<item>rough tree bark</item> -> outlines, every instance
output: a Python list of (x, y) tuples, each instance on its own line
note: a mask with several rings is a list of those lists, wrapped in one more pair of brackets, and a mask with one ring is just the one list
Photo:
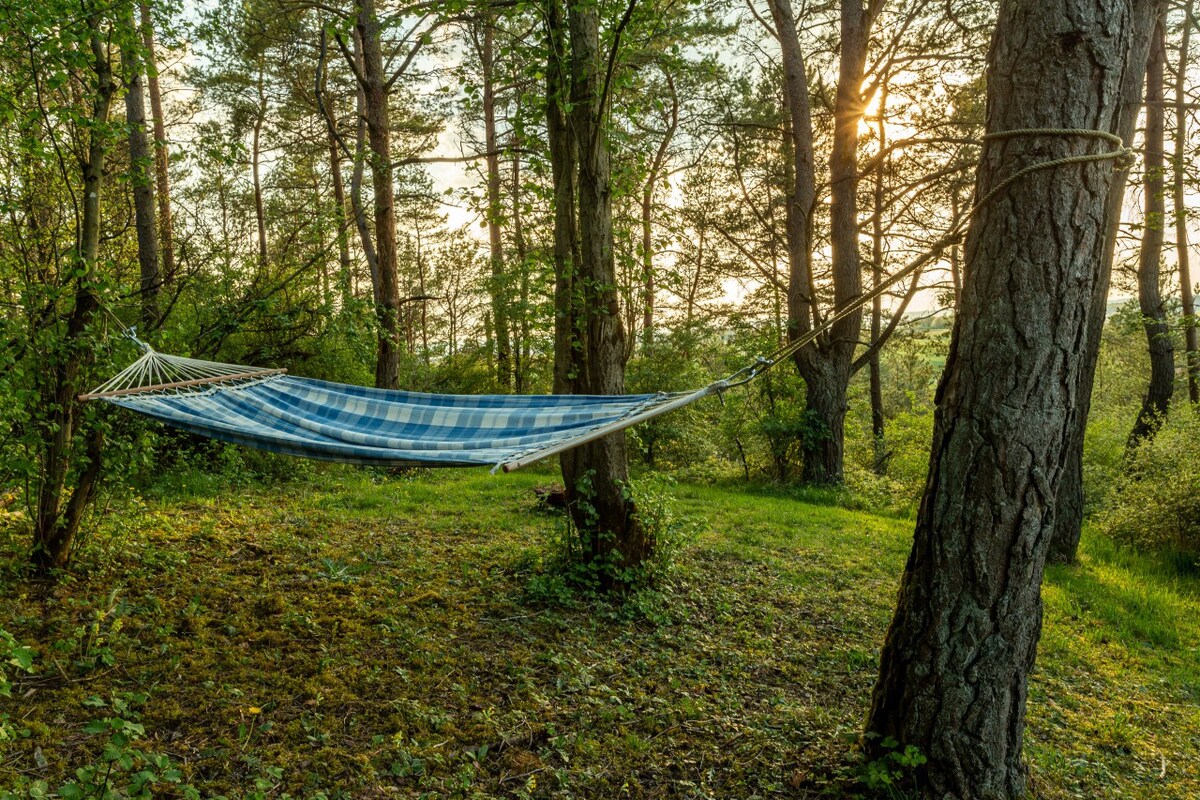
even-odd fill
[[(1024, 796), (1028, 786), (1021, 753), (1028, 679), (1041, 629), (1040, 586), (1053, 526), (1055, 501), (1080, 394), (1079, 346), (1087, 336), (1115, 222), (1107, 205), (1116, 179), (1110, 162), (1038, 170), (1007, 187), (972, 220), (966, 241), (963, 297), (939, 390), (929, 476), (893, 620), (885, 640), (867, 730), (919, 748), (928, 760), (917, 776), (929, 796), (1007, 800)], [(1096, 0), (1083, 5), (1067, 0), (1014, 0), (1002, 4), (989, 59), (988, 132), (1028, 128), (1083, 128), (1117, 132), (1139, 95), (1125, 92), (1128, 73), (1141, 74), (1156, 4), (1150, 0)], [(1110, 145), (1088, 137), (1028, 136), (992, 141), (985, 149), (977, 174), (976, 195), (980, 197), (1023, 166), (1063, 156), (1095, 152)], [(867, 744), (877, 755), (880, 739)]]
[(1133, 450), (1143, 441), (1152, 438), (1166, 416), (1174, 388), (1175, 366), (1173, 338), (1160, 289), (1165, 217), (1164, 153), (1165, 123), (1163, 83), (1166, 58), (1164, 27), (1161, 18), (1154, 30), (1146, 72), (1146, 115), (1144, 159), (1144, 220), (1137, 275), (1139, 305), (1150, 358), (1150, 377), (1140, 410), (1129, 437), (1128, 449)]
[(84, 467), (77, 474), (73, 489), (66, 498), (74, 439), (79, 429), (79, 404), (76, 398), (81, 389), (80, 382), (89, 350), (86, 333), (99, 304), (93, 288), (96, 278), (95, 267), (99, 251), (101, 216), (101, 194), (106, 174), (106, 162), (108, 146), (106, 128), (115, 89), (109, 55), (97, 11), (87, 15), (95, 83), (87, 156), (82, 165), (84, 189), (76, 257), (79, 269), (73, 307), (67, 321), (63, 354), (51, 367), (44, 389), (49, 414), (37, 493), (31, 560), (35, 570), (42, 574), (67, 565), (84, 510), (92, 497), (99, 477), (103, 439), (102, 430), (96, 427), (86, 435)]
[(400, 344), (399, 310), (400, 304), (394, 200), (394, 188), (390, 149), (390, 125), (388, 105), (387, 78), (383, 61), (380, 28), (374, 0), (359, 0), (356, 26), (362, 54), (360, 82), (362, 86), (367, 130), (370, 149), (374, 209), (375, 245), (377, 280), (377, 313), (379, 327), (375, 383), (377, 388), (394, 389), (399, 388), (399, 366)]
[(155, 156), (154, 160), (158, 214), (158, 231), (160, 262), (160, 280), (163, 287), (168, 287), (174, 279), (176, 268), (175, 264), (173, 218), (170, 197), (169, 158), (153, 24), (149, 3), (139, 3), (141, 29), (146, 59), (146, 71), (155, 140)]
[[(557, 308), (555, 390), (581, 394), (619, 394), (624, 392), (624, 337), (616, 288), (611, 205), (611, 175), (605, 123), (605, 59), (600, 47), (600, 18), (596, 5), (570, 5), (566, 21), (569, 38), (569, 80), (564, 57), (562, 17), (557, 0), (548, 0), (546, 18), (549, 37), (548, 92), (548, 119), (555, 184), (555, 218), (556, 304)], [(605, 565), (598, 576), (606, 588), (620, 588), (613, 570), (636, 566), (652, 554), (654, 543), (636, 519), (634, 504), (628, 495), (628, 464), (625, 434), (621, 432), (568, 451), (560, 459), (572, 516), (594, 563)], [(575, 168), (574, 185), (559, 183), (572, 161)], [(569, 96), (570, 115), (562, 108)]]
[[(151, 173), (153, 164), (147, 132), (146, 122), (143, 61), (133, 45), (126, 43), (121, 49), (121, 60), (126, 86), (125, 102), (130, 164), (130, 181), (132, 189), (140, 278), (141, 321), (146, 330), (156, 326), (159, 315), (158, 298), (161, 286), (158, 233), (155, 216), (154, 178)], [(133, 29), (132, 10), (128, 22)]]
[[(1080, 364), (1077, 406), (1073, 410), (1070, 432), (1064, 445), (1066, 460), (1058, 489), (1049, 559), (1056, 563), (1072, 563), (1076, 557), (1084, 519), (1085, 501), (1083, 486), (1083, 450), (1096, 369), (1107, 310), (1107, 301), (1119, 221), (1123, 210), (1127, 172), (1118, 173), (1106, 200), (1105, 208), (1110, 220), (1109, 233), (1099, 279), (1092, 298), (1087, 335), (1077, 354)], [(1117, 132), (1125, 142), (1131, 142), (1135, 132), (1138, 112), (1143, 95), (1144, 61), (1138, 61), (1124, 74), (1122, 86), (1123, 109)], [(1148, 54), (1151, 27), (1149, 22), (1135, 30), (1136, 41), (1135, 54)], [(1146, 21), (1140, 14), (1136, 19), (1139, 24)]]
[(1180, 285), (1189, 398), (1192, 404), (1200, 404), (1200, 329), (1197, 325), (1193, 281), (1191, 273), (1185, 190), (1185, 146), (1188, 139), (1186, 82), (1184, 78), (1189, 61), (1192, 26), (1189, 21), (1194, 18), (1194, 0), (1188, 0), (1184, 7), (1185, 22), (1181, 35), (1175, 86), (1175, 113), (1173, 159), (1173, 209), (1176, 238), (1176, 255)]

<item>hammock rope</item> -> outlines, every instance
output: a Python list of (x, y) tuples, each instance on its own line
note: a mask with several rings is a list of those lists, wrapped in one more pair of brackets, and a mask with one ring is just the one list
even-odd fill
[(493, 470), (511, 471), (751, 381), (804, 348), (904, 280), (916, 274), (962, 238), (968, 224), (980, 210), (1016, 182), (1037, 171), (1112, 160), (1116, 172), (1131, 167), (1134, 154), (1121, 138), (1105, 131), (1069, 128), (1031, 128), (986, 134), (983, 145), (1018, 137), (1094, 138), (1112, 145), (1112, 149), (1037, 162), (1017, 170), (993, 186), (931, 247), (867, 293), (858, 295), (810, 330), (792, 333), (788, 342), (731, 375), (694, 391), (635, 395), (439, 395), (372, 389), (288, 376), (286, 370), (223, 363), (158, 353), (116, 318), (125, 335), (142, 350), (141, 358), (79, 400), (104, 400), (200, 435), (285, 454), (357, 464), (448, 466), (493, 465)]

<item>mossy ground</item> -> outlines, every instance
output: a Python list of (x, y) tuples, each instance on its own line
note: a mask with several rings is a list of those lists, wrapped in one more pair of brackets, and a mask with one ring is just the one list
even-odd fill
[[(95, 702), (141, 691), (142, 748), (166, 754), (203, 796), (710, 798), (841, 796), (854, 738), (865, 715), (882, 640), (911, 534), (910, 521), (804, 502), (781, 491), (679, 485), (674, 492), (686, 511), (704, 517), (704, 532), (683, 553), (669, 586), (621, 608), (556, 596), (543, 571), (557, 518), (536, 509), (530, 489), (549, 474), (494, 477), (477, 471), (396, 476), (331, 468), (281, 486), (238, 489), (199, 487), (117, 511), (86, 545), (72, 574), (53, 587), (27, 583), (17, 572), (25, 539), (16, 525), (0, 535), (0, 626), (37, 651), (37, 674), (20, 678), (12, 699), (0, 699), (19, 736), (0, 748), (0, 785), (21, 793), (65, 783), (79, 766), (101, 761), (105, 736), (85, 732), (87, 722), (109, 713)], [(1082, 564), (1047, 574), (1045, 630), (1030, 698), (1026, 748), (1038, 797), (1196, 799), (1200, 794), (1200, 616), (1197, 581), (1088, 537)]]

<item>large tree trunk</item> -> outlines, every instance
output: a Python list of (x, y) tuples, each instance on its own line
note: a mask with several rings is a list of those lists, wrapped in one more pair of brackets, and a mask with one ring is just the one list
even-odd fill
[(505, 270), (501, 233), (500, 162), (496, 126), (494, 19), (492, 13), (485, 13), (480, 24), (482, 36), (479, 55), (481, 60), (483, 88), (483, 115), (485, 131), (485, 156), (487, 175), (487, 207), (486, 220), (488, 229), (491, 272), (490, 296), (495, 335), (496, 376), (499, 386), (506, 391), (511, 387), (512, 378), (509, 309), (510, 301)]
[[(130, 181), (132, 188), (140, 277), (141, 318), (144, 328), (154, 328), (159, 316), (158, 298), (161, 286), (158, 233), (155, 217), (154, 183), (151, 173), (152, 162), (146, 127), (143, 67), (140, 55), (127, 45), (122, 47), (121, 59), (126, 85), (126, 120), (129, 130)], [(132, 10), (128, 21), (132, 26)]]
[[(963, 295), (944, 375), (939, 386), (929, 477), (891, 626), (885, 640), (867, 730), (920, 749), (928, 760), (917, 776), (930, 796), (1007, 800), (1024, 796), (1028, 787), (1021, 753), (1028, 680), (1041, 630), (1040, 586), (1054, 521), (1055, 500), (1079, 401), (1081, 363), (1074, 355), (1087, 335), (1115, 221), (1106, 203), (1116, 179), (1109, 161), (1033, 172), (1004, 189), (972, 220), (966, 241)], [(1063, 0), (1022, 0), (1002, 4), (989, 61), (988, 131), (997, 132), (1028, 128), (1082, 128), (1118, 132), (1132, 101), (1123, 82), (1129, 73), (1141, 74), (1156, 4), (1150, 0), (1103, 0), (1083, 6)], [(1106, 144), (1081, 136), (1022, 136), (990, 142), (977, 171), (976, 196), (980, 198), (1021, 167), (1063, 156), (1096, 152)], [(867, 744), (878, 755), (880, 739)]]
[(1165, 115), (1163, 105), (1163, 81), (1166, 57), (1164, 24), (1160, 20), (1155, 29), (1146, 71), (1146, 104), (1144, 200), (1144, 221), (1138, 268), (1138, 298), (1150, 359), (1151, 371), (1149, 383), (1137, 418), (1131, 432), (1128, 445), (1131, 451), (1143, 441), (1152, 438), (1166, 416), (1174, 389), (1175, 365), (1173, 340), (1160, 289), (1165, 217), (1164, 176)]
[(377, 388), (394, 389), (399, 388), (399, 359), (400, 349), (398, 260), (396, 240), (393, 178), (390, 151), (390, 126), (385, 69), (382, 54), (379, 22), (375, 11), (375, 0), (359, 0), (356, 25), (362, 50), (362, 68), (365, 114), (371, 157), (378, 295), (377, 308), (379, 331), (375, 382)]
[(88, 433), (85, 454), (86, 464), (78, 474), (69, 499), (63, 504), (71, 468), (73, 440), (78, 431), (78, 396), (84, 365), (91, 352), (85, 337), (99, 304), (93, 289), (96, 278), (95, 267), (99, 251), (101, 216), (100, 198), (105, 176), (107, 149), (107, 123), (115, 87), (98, 15), (94, 12), (87, 17), (96, 83), (87, 158), (83, 165), (84, 191), (76, 256), (79, 268), (73, 308), (67, 322), (63, 351), (52, 367), (45, 386), (45, 400), (50, 411), (38, 485), (31, 560), (36, 571), (43, 574), (67, 565), (86, 504), (90, 501), (97, 483), (103, 439), (101, 429), (97, 428)]
[[(565, 129), (571, 137), (570, 149), (577, 160), (575, 220), (564, 231), (556, 231), (556, 263), (568, 268), (559, 274), (561, 311), (565, 310), (563, 338), (556, 342), (556, 390), (582, 394), (619, 394), (624, 392), (624, 339), (615, 279), (611, 201), (611, 179), (602, 88), (606, 62), (600, 50), (599, 12), (595, 6), (571, 6), (567, 16), (570, 44), (570, 124)], [(561, 462), (570, 510), (604, 587), (620, 588), (619, 570), (637, 566), (652, 554), (654, 543), (636, 519), (634, 505), (628, 494), (627, 441), (623, 432), (581, 446), (562, 455)], [(562, 65), (554, 50), (562, 43), (560, 11), (555, 0), (549, 0), (547, 18), (551, 45), (549, 122), (555, 140), (564, 133)], [(561, 141), (552, 141), (551, 150), (562, 149), (554, 164), (556, 180), (566, 147)], [(575, 261), (563, 265), (569, 250)], [(568, 236), (577, 236), (578, 250)], [(556, 208), (556, 224), (563, 210)], [(556, 183), (556, 202), (561, 195)]]
[(1188, 22), (1194, 18), (1194, 0), (1188, 0), (1185, 6), (1185, 23), (1181, 34), (1175, 92), (1175, 112), (1173, 166), (1173, 212), (1175, 219), (1176, 253), (1181, 294), (1189, 399), (1194, 404), (1200, 404), (1200, 331), (1196, 318), (1193, 280), (1191, 275), (1186, 196), (1185, 191), (1185, 146), (1188, 139), (1186, 77), (1189, 62), (1192, 25)]
[(165, 123), (158, 70), (153, 24), (149, 5), (143, 1), (139, 6), (143, 40), (146, 52), (146, 70), (155, 141), (155, 160), (156, 195), (158, 210), (158, 229), (161, 284), (166, 288), (174, 280), (176, 267), (175, 263), (172, 208), (170, 199), (169, 156), (166, 138)]

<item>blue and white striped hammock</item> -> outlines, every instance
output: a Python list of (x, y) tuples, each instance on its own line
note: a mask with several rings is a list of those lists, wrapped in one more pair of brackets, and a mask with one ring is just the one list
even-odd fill
[(694, 392), (604, 396), (578, 395), (451, 395), (382, 390), (290, 376), (283, 371), (217, 363), (161, 354), (140, 343), (145, 355), (114, 378), (79, 399), (100, 399), (198, 435), (278, 453), (337, 462), (386, 466), (487, 466), (510, 471), (681, 407), (726, 388), (729, 382), (719, 381)]

